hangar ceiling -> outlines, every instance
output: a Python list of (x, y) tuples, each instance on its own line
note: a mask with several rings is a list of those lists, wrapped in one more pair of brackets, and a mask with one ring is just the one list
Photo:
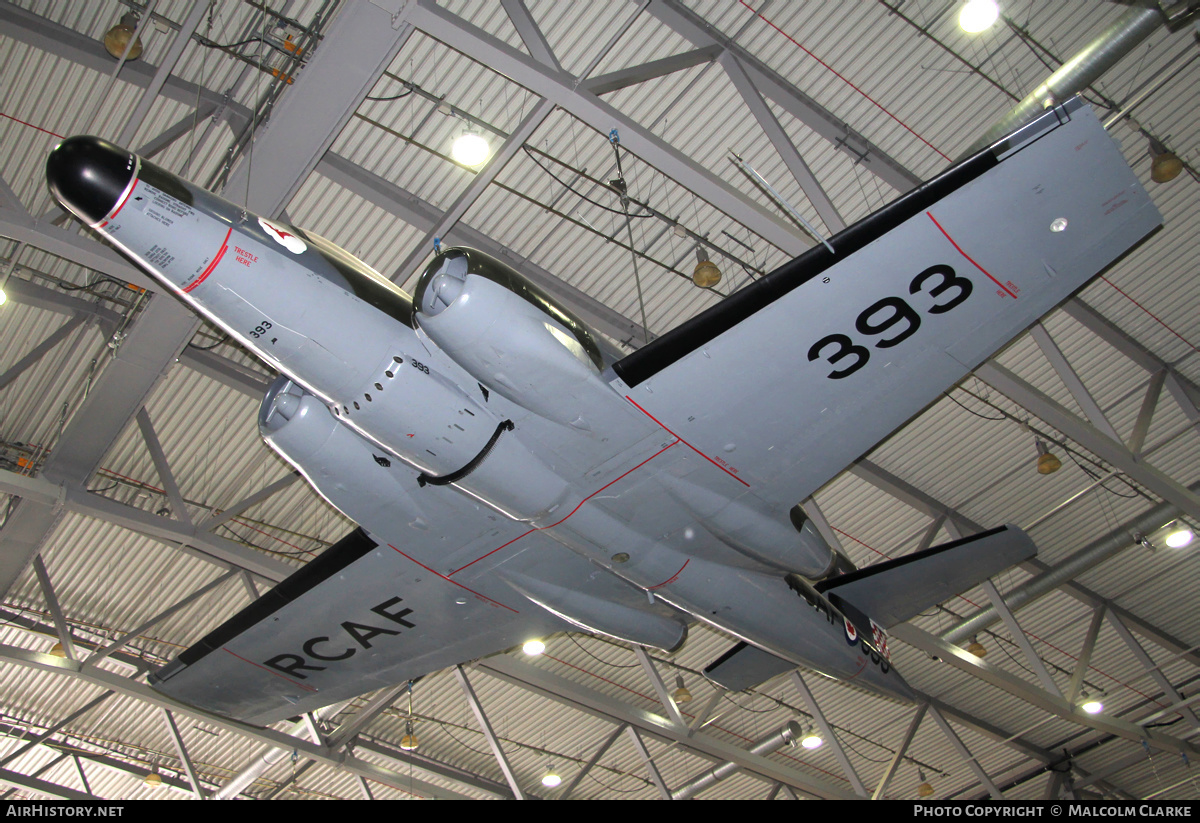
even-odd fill
[[(486, 249), (512, 263), (628, 351), (671, 328), (815, 243), (729, 159), (736, 151), (821, 233), (834, 233), (944, 169), (1046, 74), (1130, 10), (1120, 3), (1005, 2), (1002, 23), (976, 37), (960, 32), (949, 0), (555, 3), (307, 0), (259, 2), (0, 2), (0, 270), (8, 300), (0, 309), (0, 578), (0, 778), (13, 797), (648, 798), (695, 792), (701, 798), (917, 797), (925, 783), (937, 798), (1040, 797), (1195, 798), (1199, 618), (1194, 607), (1196, 549), (1163, 546), (1163, 526), (1200, 521), (1197, 184), (1192, 167), (1167, 184), (1150, 181), (1150, 138), (1189, 162), (1196, 158), (1197, 46), (1193, 30), (1158, 30), (1085, 93), (1164, 213), (1165, 228), (804, 503), (860, 566), (1009, 522), (1029, 530), (1040, 557), (894, 630), (889, 649), (903, 676), (929, 698), (918, 707), (891, 702), (801, 670), (746, 693), (722, 693), (698, 673), (734, 641), (700, 625), (673, 656), (584, 635), (556, 635), (537, 659), (513, 650), (394, 687), (292, 724), (256, 730), (172, 704), (147, 689), (143, 678), (350, 528), (258, 440), (254, 414), (273, 375), (56, 209), (42, 181), (45, 156), (62, 136), (89, 132), (123, 144), (251, 209), (314, 229), (409, 288), (437, 239)], [(121, 63), (103, 50), (102, 37), (129, 10), (140, 12), (141, 57)], [(491, 137), (493, 159), (475, 171), (449, 159), (449, 143), (468, 124)], [(615, 192), (614, 129), (636, 219), (627, 222)], [(715, 289), (691, 282), (699, 246), (724, 272)], [(795, 748), (780, 736), (793, 722), (825, 736), (820, 749)], [(1063, 462), (1053, 475), (1035, 471), (1036, 438)], [(1085, 694), (1105, 703), (1094, 717), (1076, 707)], [(667, 697), (682, 680), (693, 700), (677, 705)], [(551, 767), (564, 779), (556, 789), (539, 782)], [(420, 746), (401, 750), (410, 722)], [(721, 764), (722, 780), (695, 783)]]

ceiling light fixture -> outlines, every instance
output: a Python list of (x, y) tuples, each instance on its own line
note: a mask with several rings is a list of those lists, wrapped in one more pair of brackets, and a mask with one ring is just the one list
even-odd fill
[(411, 718), (406, 721), (405, 733), (400, 740), (399, 747), (405, 751), (412, 751), (418, 748), (419, 742), (417, 737), (414, 732), (414, 725)]
[(1149, 152), (1152, 159), (1151, 172), (1151, 177), (1154, 182), (1161, 183), (1169, 182), (1179, 175), (1183, 168), (1183, 163), (1175, 154), (1167, 149), (1164, 144), (1153, 137), (1149, 137)]
[(823, 743), (823, 739), (815, 729), (809, 729), (801, 740), (801, 744), (805, 749), (812, 750), (820, 747)]
[(678, 704), (684, 704), (692, 701), (693, 697), (685, 685), (681, 675), (676, 675), (676, 688), (672, 695), (673, 700)]
[(469, 123), (455, 140), (451, 148), (451, 156), (456, 162), (469, 167), (476, 167), (482, 164), (488, 159), (490, 148), (488, 141)]
[(918, 796), (921, 798), (927, 798), (933, 795), (934, 789), (927, 779), (923, 769), (919, 769), (919, 778), (921, 782), (917, 789)]
[(135, 12), (129, 12), (121, 17), (120, 22), (108, 30), (104, 37), (103, 43), (107, 52), (114, 58), (120, 60), (124, 54), (127, 61), (136, 60), (142, 54), (143, 46), (140, 38), (135, 39), (126, 56), (126, 47), (135, 36), (139, 19)]
[(718, 267), (709, 260), (706, 250), (698, 244), (696, 248), (697, 263), (694, 269), (692, 278), (695, 284), (702, 288), (711, 288), (718, 284), (721, 278), (721, 273)]
[(1044, 475), (1048, 475), (1053, 473), (1060, 469), (1062, 464), (1060, 459), (1050, 452), (1046, 444), (1039, 439), (1035, 439), (1035, 446), (1038, 455), (1036, 465), (1038, 473)]
[(1103, 711), (1103, 704), (1098, 696), (1093, 697), (1084, 692), (1082, 696), (1083, 700), (1080, 704), (1080, 708), (1087, 713), (1093, 715), (1098, 714)]
[(970, 0), (961, 8), (958, 20), (959, 25), (965, 32), (973, 34), (982, 32), (991, 27), (999, 17), (999, 7), (996, 0)]
[(973, 637), (971, 642), (966, 649), (966, 651), (979, 658), (984, 658), (987, 654), (987, 650), (985, 646), (979, 642), (977, 638)]
[(1194, 538), (1194, 534), (1190, 527), (1183, 523), (1178, 521), (1171, 525), (1164, 539), (1165, 544), (1171, 548), (1183, 548), (1190, 544)]
[(550, 788), (554, 788), (560, 785), (562, 781), (561, 777), (556, 772), (553, 765), (549, 765), (547, 772), (541, 777), (541, 782), (544, 787)]
[(525, 642), (522, 647), (525, 654), (532, 656), (541, 655), (545, 650), (545, 643), (539, 639), (532, 639)]

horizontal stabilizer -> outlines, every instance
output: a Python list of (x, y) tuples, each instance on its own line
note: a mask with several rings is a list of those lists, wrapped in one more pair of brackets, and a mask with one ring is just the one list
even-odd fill
[(792, 663), (742, 641), (704, 669), (705, 677), (728, 691), (742, 691), (756, 686), (797, 667)]
[(862, 569), (847, 575), (820, 582), (814, 587), (840, 606), (838, 600), (868, 616), (884, 630), (904, 622), (925, 610), (979, 584), (993, 575), (1036, 555), (1036, 546), (1021, 529), (1009, 525)]

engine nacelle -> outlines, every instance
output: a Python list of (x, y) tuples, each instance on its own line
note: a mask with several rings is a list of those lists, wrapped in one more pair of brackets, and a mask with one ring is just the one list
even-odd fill
[(326, 500), (358, 523), (403, 523), (420, 531), (429, 528), (420, 507), (406, 487), (406, 481), (411, 483), (411, 474), (388, 454), (340, 423), (320, 399), (308, 393), (286, 377), (279, 377), (264, 398), (259, 414), (260, 432), (267, 443), (299, 471)]
[(591, 427), (587, 410), (612, 402), (612, 391), (599, 377), (606, 366), (598, 337), (584, 323), (508, 266), (477, 250), (454, 248), (439, 253), (420, 278), (414, 300), (418, 327), (442, 350), (482, 385), (543, 417), (588, 431)]

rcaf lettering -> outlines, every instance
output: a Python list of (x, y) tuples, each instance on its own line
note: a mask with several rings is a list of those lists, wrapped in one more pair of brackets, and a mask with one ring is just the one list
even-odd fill
[[(302, 643), (303, 656), (293, 653), (278, 654), (264, 661), (264, 665), (299, 679), (307, 679), (306, 671), (318, 672), (327, 669), (325, 665), (312, 665), (310, 661), (336, 662), (352, 657), (359, 650), (352, 644), (338, 651), (336, 643), (332, 648), (318, 648), (334, 642), (329, 636), (315, 636)], [(401, 634), (401, 630), (351, 621), (343, 621), (339, 625), (352, 642), (363, 649), (372, 649), (372, 640), (380, 636), (393, 636)], [(403, 600), (399, 597), (394, 597), (371, 608), (371, 612), (406, 628), (416, 628), (414, 624), (405, 619), (413, 611), (408, 608), (396, 608)]]

